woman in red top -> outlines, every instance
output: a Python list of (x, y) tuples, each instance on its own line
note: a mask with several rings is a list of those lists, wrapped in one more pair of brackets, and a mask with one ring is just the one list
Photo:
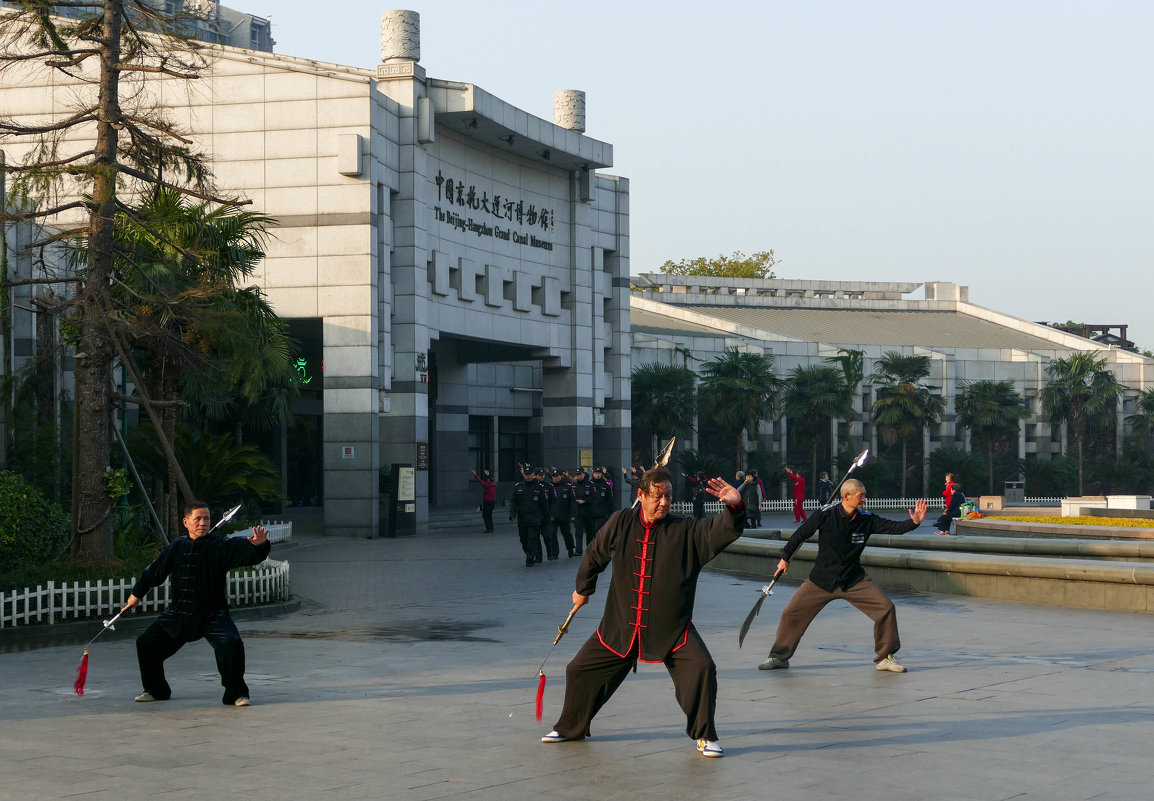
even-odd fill
[(945, 485), (942, 494), (945, 504), (945, 508), (949, 508), (950, 504), (955, 488), (954, 474), (950, 473), (946, 473), (944, 479)]
[(483, 468), (484, 479), (474, 471), (472, 473), (474, 477), (483, 487), (483, 497), (481, 508), (486, 533), (494, 532), (493, 515), (497, 491), (497, 482), (493, 480), (489, 468)]
[(793, 483), (793, 490), (795, 522), (801, 522), (806, 520), (807, 516), (803, 508), (803, 504), (805, 497), (805, 488), (806, 480), (803, 476), (786, 467), (786, 471)]

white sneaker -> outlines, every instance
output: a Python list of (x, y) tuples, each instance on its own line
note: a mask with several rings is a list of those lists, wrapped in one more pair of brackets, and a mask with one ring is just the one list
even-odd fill
[(568, 738), (561, 734), (555, 730), (553, 730), (541, 738), (541, 743), (554, 743), (566, 741)]
[(234, 702), (234, 706), (239, 707), (246, 707), (251, 705), (249, 699), (246, 697), (238, 697)]
[(148, 692), (145, 691), (136, 696), (134, 700), (137, 702), (152, 702), (158, 700)]
[(900, 664), (892, 654), (888, 656), (876, 663), (876, 670), (881, 671), (886, 671), (896, 673), (906, 673), (906, 668)]
[(701, 752), (704, 757), (711, 758), (720, 758), (724, 756), (724, 750), (718, 741), (710, 741), (700, 738), (697, 742), (697, 749)]

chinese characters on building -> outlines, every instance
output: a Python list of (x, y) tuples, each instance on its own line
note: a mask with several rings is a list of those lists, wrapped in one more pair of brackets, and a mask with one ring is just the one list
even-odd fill
[[(449, 207), (458, 207), (480, 213), (478, 217), (468, 216), (453, 208), (434, 207), (434, 212), (438, 221), (450, 224), (457, 229), (547, 250), (553, 250), (553, 243), (537, 237), (535, 231), (553, 232), (555, 223), (555, 213), (553, 209), (538, 206), (519, 199), (515, 200), (495, 193), (490, 197), (487, 191), (478, 192), (475, 185), (466, 185), (464, 181), (444, 176), (439, 169), (435, 181), (437, 188), (437, 201)], [(509, 230), (494, 224), (493, 220), (503, 220), (533, 229), (534, 233), (528, 234)]]

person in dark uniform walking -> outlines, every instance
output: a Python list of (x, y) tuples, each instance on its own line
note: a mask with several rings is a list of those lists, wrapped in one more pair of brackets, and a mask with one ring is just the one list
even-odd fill
[(526, 568), (542, 561), (541, 541), (542, 527), (549, 519), (549, 503), (547, 490), (536, 478), (536, 472), (527, 465), (523, 469), (524, 480), (514, 487), (510, 505), (510, 520), (518, 522), (518, 532), (526, 560)]
[(552, 541), (556, 543), (556, 534), (559, 529), (570, 558), (582, 554), (582, 549), (580, 543), (575, 544), (571, 525), (574, 521), (573, 498), (573, 483), (555, 467), (551, 472), (552, 491), (554, 499), (551, 514)]
[(555, 488), (551, 480), (547, 480), (547, 475), (551, 472), (543, 467), (537, 467), (534, 471), (535, 479), (545, 490), (549, 506), (549, 513), (541, 527), (541, 538), (544, 543), (545, 558), (551, 561), (557, 559), (559, 555), (559, 548), (556, 533), (556, 527), (553, 522), (553, 511), (556, 504)]
[(575, 609), (584, 605), (595, 591), (599, 574), (612, 565), (604, 612), (596, 632), (583, 645), (566, 668), (565, 706), (553, 730), (541, 739), (548, 744), (589, 737), (591, 721), (639, 661), (664, 663), (674, 681), (676, 698), (687, 718), (686, 731), (704, 757), (723, 757), (715, 726), (717, 687), (716, 666), (692, 621), (698, 577), (702, 567), (741, 535), (745, 514), (739, 492), (721, 478), (710, 479), (708, 491), (723, 503), (721, 514), (707, 522), (669, 515), (673, 500), (672, 477), (664, 466), (644, 471), (637, 491), (638, 507), (615, 512), (586, 552), (579, 569), (572, 598)]
[(576, 530), (575, 540), (579, 549), (586, 547), (593, 539), (597, 530), (594, 526), (592, 500), (596, 494), (596, 490), (584, 467), (578, 467), (574, 475), (573, 500), (575, 508)]
[(172, 600), (166, 609), (137, 639), (136, 645), (143, 690), (134, 700), (138, 702), (164, 701), (171, 697), (171, 689), (165, 676), (163, 663), (187, 643), (204, 637), (213, 648), (224, 691), (221, 703), (240, 707), (249, 706), (249, 689), (244, 680), (245, 652), (243, 641), (229, 613), (226, 592), (226, 579), (229, 569), (260, 564), (271, 551), (266, 529), (259, 525), (253, 528), (253, 537), (247, 538), (211, 534), (211, 516), (207, 504), (194, 500), (187, 505), (182, 521), (188, 535), (178, 537), (144, 570), (132, 589), (124, 609), (133, 608), (152, 589), (171, 579)]
[(591, 484), (594, 488), (594, 493), (590, 500), (591, 512), (593, 519), (592, 533), (587, 532), (587, 540), (591, 542), (593, 538), (608, 519), (610, 515), (616, 508), (613, 486), (606, 478), (602, 468), (594, 467)]

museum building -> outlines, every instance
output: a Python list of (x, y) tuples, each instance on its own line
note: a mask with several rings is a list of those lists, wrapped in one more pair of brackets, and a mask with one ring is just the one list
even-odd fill
[[(373, 71), (246, 49), (211, 45), (211, 64), (199, 82), (150, 77), (146, 88), (210, 159), (219, 192), (251, 198), (251, 208), (278, 220), (256, 279), (303, 348), (298, 364), (303, 391), (294, 408), (295, 423), (283, 436), (282, 464), (289, 503), (322, 506), (328, 534), (376, 537), (382, 530), (379, 484), (382, 467), (409, 465), (415, 469), (412, 504), (419, 525), (432, 506), (463, 507), (480, 496), (470, 471), (491, 465), (503, 483), (519, 479), (518, 465), (526, 460), (573, 468), (580, 463), (628, 464), (629, 342), (628, 180), (598, 172), (613, 165), (613, 146), (585, 135), (585, 93), (569, 89), (555, 94), (553, 121), (536, 117), (467, 82), (429, 78), (420, 64), (419, 15), (410, 11), (389, 11), (381, 17), (381, 63)], [(69, 87), (36, 85), (47, 73), (9, 71), (0, 85), (9, 117), (24, 118), (64, 112)], [(27, 148), (17, 141), (4, 144), (9, 160), (19, 159)]]

